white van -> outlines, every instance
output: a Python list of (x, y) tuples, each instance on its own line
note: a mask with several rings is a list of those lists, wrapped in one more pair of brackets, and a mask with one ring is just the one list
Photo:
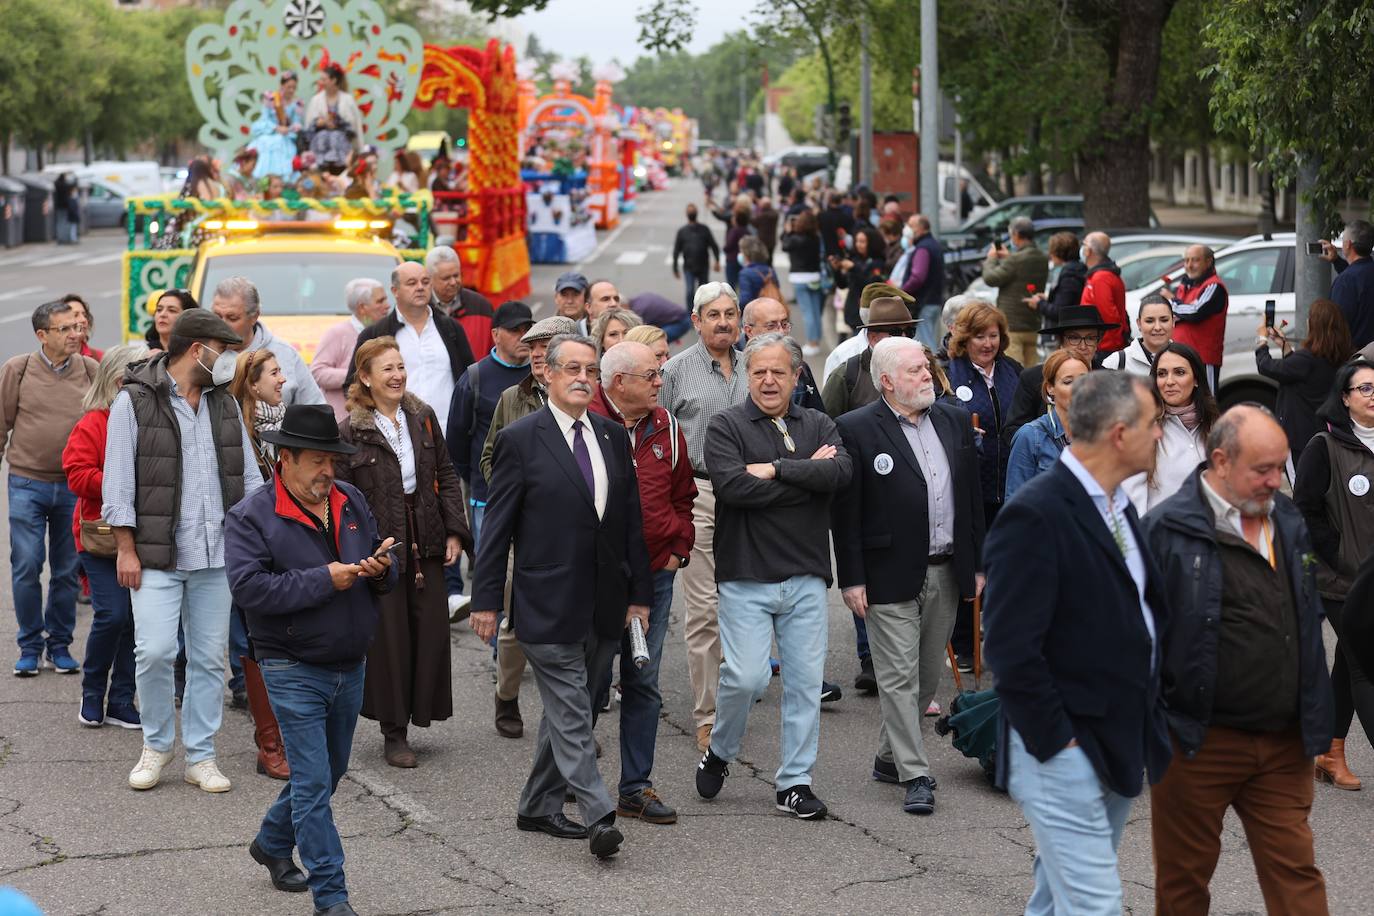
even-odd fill
[[(952, 162), (940, 161), (939, 166), (939, 222), (941, 230), (953, 230), (988, 211), (1006, 197), (986, 173), (972, 171), (966, 167), (958, 167)], [(969, 180), (968, 190), (973, 202), (973, 209), (966, 215), (961, 216), (959, 178)]]

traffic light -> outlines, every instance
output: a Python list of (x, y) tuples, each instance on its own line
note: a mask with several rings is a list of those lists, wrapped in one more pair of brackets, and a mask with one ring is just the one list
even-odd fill
[(839, 104), (838, 109), (836, 137), (837, 141), (842, 143), (848, 139), (852, 130), (851, 107), (847, 102)]

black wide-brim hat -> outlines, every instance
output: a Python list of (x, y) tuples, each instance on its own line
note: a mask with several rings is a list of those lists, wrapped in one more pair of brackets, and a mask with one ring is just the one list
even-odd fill
[(287, 407), (282, 423), (277, 430), (265, 430), (259, 433), (259, 438), (280, 448), (292, 448), (316, 450), (347, 455), (355, 454), (358, 450), (356, 446), (341, 439), (332, 408), (327, 405), (292, 405)]
[(1105, 331), (1119, 328), (1120, 324), (1104, 322), (1097, 308), (1089, 305), (1073, 305), (1063, 307), (1060, 311), (1059, 325), (1041, 328), (1041, 334), (1059, 334), (1072, 330), (1098, 330)]

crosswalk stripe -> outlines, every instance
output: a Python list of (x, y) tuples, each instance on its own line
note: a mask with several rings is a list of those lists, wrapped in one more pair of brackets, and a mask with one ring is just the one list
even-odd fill
[(123, 256), (124, 252), (120, 250), (111, 253), (92, 258), (84, 262), (87, 266), (97, 265), (119, 261)]
[(643, 250), (632, 250), (623, 252), (617, 256), (614, 263), (618, 265), (632, 266), (642, 264), (645, 260), (647, 256), (647, 252)]

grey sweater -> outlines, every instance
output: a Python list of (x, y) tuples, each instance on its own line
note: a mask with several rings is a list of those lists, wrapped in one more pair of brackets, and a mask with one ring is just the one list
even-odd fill
[[(714, 549), (717, 582), (742, 580), (776, 584), (796, 575), (818, 575), (831, 585), (832, 571), (829, 537), (829, 505), (832, 495), (846, 486), (851, 476), (851, 462), (833, 421), (820, 411), (790, 405), (784, 421), (794, 449), (788, 450), (784, 436), (751, 399), (719, 412), (708, 425), (704, 455), (716, 498)], [(751, 463), (769, 463), (780, 459), (778, 479), (762, 480), (744, 470)], [(809, 457), (823, 444), (835, 445), (837, 453), (833, 459), (813, 460)]]

